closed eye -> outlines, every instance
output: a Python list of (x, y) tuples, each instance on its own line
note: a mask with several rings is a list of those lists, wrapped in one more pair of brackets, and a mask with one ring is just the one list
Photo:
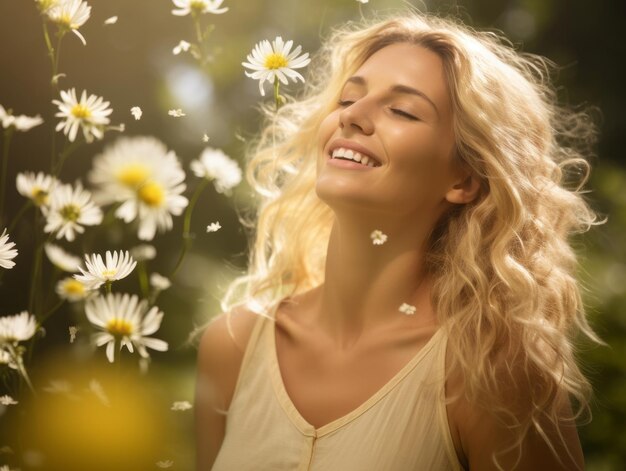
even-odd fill
[(337, 102), (339, 106), (343, 107), (345, 106), (349, 106), (354, 103), (353, 101), (345, 100), (340, 100)]
[(415, 116), (410, 114), (402, 110), (398, 109), (391, 108), (391, 111), (396, 114), (404, 117), (411, 120), (418, 120), (420, 119)]

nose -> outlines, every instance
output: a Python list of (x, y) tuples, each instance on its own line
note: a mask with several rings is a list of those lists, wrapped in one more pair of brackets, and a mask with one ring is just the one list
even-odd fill
[(367, 105), (362, 98), (361, 100), (351, 104), (342, 110), (339, 115), (339, 127), (345, 132), (356, 131), (370, 136), (374, 131), (374, 124), (370, 112), (367, 108)]

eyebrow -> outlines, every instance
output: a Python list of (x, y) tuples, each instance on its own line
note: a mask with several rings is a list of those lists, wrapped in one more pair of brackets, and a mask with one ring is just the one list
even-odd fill
[[(435, 110), (439, 117), (439, 112), (437, 107), (433, 101), (423, 92), (417, 89), (404, 85), (398, 84), (391, 87), (390, 91), (394, 93), (399, 93), (412, 95), (420, 97), (428, 102)], [(363, 86), (367, 86), (367, 82), (365, 78), (361, 76), (352, 76), (346, 80), (346, 84), (348, 83), (352, 83)]]

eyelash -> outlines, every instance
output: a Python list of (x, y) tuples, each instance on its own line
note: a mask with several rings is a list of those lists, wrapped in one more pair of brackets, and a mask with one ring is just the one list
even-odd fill
[[(396, 114), (411, 120), (417, 121), (420, 119), (402, 110), (391, 108), (391, 111)], [(337, 102), (340, 107), (349, 106), (355, 102), (351, 101), (345, 100), (340, 100)]]

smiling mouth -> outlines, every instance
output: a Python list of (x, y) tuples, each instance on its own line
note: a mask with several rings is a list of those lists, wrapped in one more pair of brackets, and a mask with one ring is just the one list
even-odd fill
[(356, 162), (362, 165), (370, 167), (378, 167), (382, 165), (374, 159), (351, 149), (340, 147), (333, 150), (330, 156), (331, 159), (346, 160)]

